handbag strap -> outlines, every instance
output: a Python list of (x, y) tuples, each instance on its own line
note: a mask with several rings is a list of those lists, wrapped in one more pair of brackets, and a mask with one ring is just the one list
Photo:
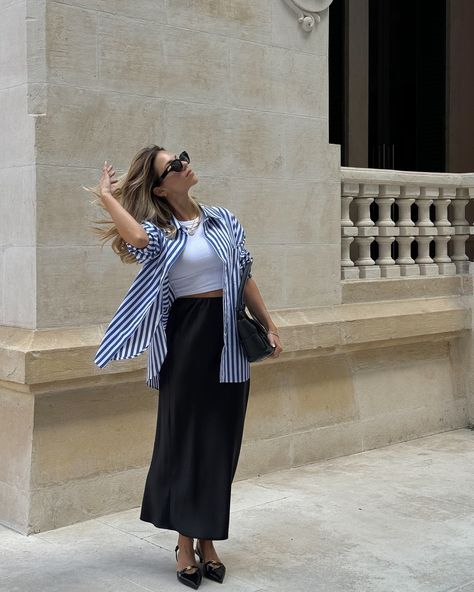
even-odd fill
[(243, 300), (243, 295), (245, 284), (251, 269), (252, 261), (249, 261), (244, 267), (237, 297), (237, 305), (236, 307), (237, 311), (242, 311), (246, 308)]

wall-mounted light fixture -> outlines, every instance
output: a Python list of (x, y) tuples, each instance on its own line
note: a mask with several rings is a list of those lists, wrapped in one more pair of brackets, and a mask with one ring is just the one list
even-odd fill
[(316, 22), (319, 23), (321, 19), (319, 13), (325, 10), (329, 7), (333, 0), (283, 0), (298, 16), (298, 21), (306, 32), (312, 31)]

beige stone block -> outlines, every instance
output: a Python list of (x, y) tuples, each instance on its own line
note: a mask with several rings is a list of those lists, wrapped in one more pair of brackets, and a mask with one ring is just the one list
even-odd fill
[[(230, 150), (232, 136), (230, 128), (230, 120), (231, 110), (199, 103), (185, 102), (166, 102), (166, 140), (165, 147), (172, 152), (178, 153), (182, 150), (187, 150), (192, 160), (192, 168), (196, 172), (198, 179), (202, 176), (221, 177), (230, 175), (236, 158), (236, 150)], [(196, 184), (196, 189), (200, 186)]]
[[(14, 246), (18, 247), (23, 246), (35, 247), (36, 237), (35, 173), (33, 165), (0, 168), (0, 245), (5, 247)], [(10, 284), (9, 289), (14, 288)]]
[(322, 180), (340, 180), (340, 145), (328, 144), (328, 120), (324, 118), (316, 118), (289, 116), (284, 119), (282, 138), (285, 147), (284, 166), (284, 176), (291, 179)]
[(289, 382), (291, 378), (287, 376), (288, 370), (288, 364), (279, 364), (251, 366), (250, 393), (245, 423), (244, 438), (249, 441), (272, 438), (287, 434), (291, 431), (293, 412), (291, 408), (291, 399), (289, 395)]
[(281, 263), (280, 273), (282, 278), (287, 278), (284, 282), (284, 302), (277, 307), (327, 306), (336, 304), (340, 302), (340, 284), (339, 280), (340, 260), (340, 244), (296, 244), (275, 247), (272, 248), (272, 253), (279, 252)]
[[(452, 395), (454, 399), (465, 398), (467, 393), (468, 403), (470, 406), (474, 401), (473, 392), (469, 385), (471, 385), (473, 365), (471, 364), (472, 354), (472, 331), (464, 331), (458, 338), (450, 339), (448, 353), (450, 359), (451, 365)], [(470, 419), (473, 416), (469, 414)]]
[[(218, 205), (227, 206), (229, 196), (231, 195), (232, 181), (231, 177), (226, 175), (218, 176), (211, 176), (201, 174), (198, 168), (193, 164), (192, 167), (198, 178), (199, 182), (190, 189), (190, 194), (199, 200), (199, 201), (208, 205)], [(194, 155), (190, 155), (192, 160)], [(231, 203), (236, 203), (233, 199)]]
[[(34, 397), (29, 394), (13, 391), (0, 385), (0, 448), (2, 452), (0, 456), (0, 481), (7, 483), (12, 489), (27, 490), (29, 486), (32, 448), (31, 433), (33, 427)], [(10, 426), (16, 427), (13, 431)]]
[(138, 2), (131, 2), (128, 0), (62, 0), (62, 3), (91, 10), (95, 13), (99, 12), (108, 15), (119, 15), (130, 20), (144, 20), (148, 22), (161, 23), (165, 23), (166, 19), (165, 0), (141, 0)]
[(32, 451), (32, 439), (31, 435), (33, 427), (34, 399), (31, 395), (16, 392), (0, 386), (0, 448), (2, 452), (0, 456), (0, 522), (12, 528), (18, 528), (24, 532), (27, 526), (27, 515), (29, 504), (30, 475)]
[(292, 434), (292, 455), (291, 466), (299, 466), (319, 461), (358, 453), (363, 450), (362, 441), (362, 431), (359, 422), (355, 421), (348, 421), (302, 431)]
[(286, 361), (278, 364), (270, 364), (252, 367), (251, 386), (245, 429), (245, 437), (251, 440), (276, 437), (295, 433), (322, 426), (352, 421), (358, 418), (358, 414), (350, 372), (344, 356), (337, 357)]
[[(48, 80), (48, 62), (46, 36), (47, 25), (46, 25), (48, 10), (52, 3), (43, 1), (37, 2), (26, 1), (26, 25), (28, 76), (28, 92), (30, 92), (32, 84), (42, 85), (46, 85)], [(31, 114), (36, 113), (41, 116), (46, 113), (46, 104), (43, 99), (40, 103), (42, 107), (37, 103), (38, 110), (30, 108), (33, 105), (29, 103), (29, 113)]]
[(341, 339), (340, 328), (336, 322), (323, 312), (318, 322), (314, 324), (307, 317), (306, 322), (311, 324), (295, 322), (295, 326), (288, 326), (288, 321), (287, 317), (277, 313), (272, 314), (272, 318), (277, 326), (282, 345), (284, 349), (277, 360), (282, 360), (312, 359), (315, 355), (319, 356), (324, 355), (331, 355), (340, 350), (339, 345)]
[(292, 457), (292, 439), (291, 434), (277, 437), (250, 441), (244, 440), (242, 444), (238, 465), (234, 479), (237, 480), (258, 476), (265, 473), (291, 467)]
[(232, 102), (237, 107), (251, 108), (318, 117), (326, 117), (328, 110), (327, 100), (328, 92), (327, 58), (276, 47), (230, 39), (228, 40), (230, 53), (230, 82)]
[[(289, 54), (291, 58), (286, 87), (283, 76), (279, 81), (279, 87), (277, 92), (285, 96), (288, 106), (288, 112), (313, 117), (328, 117), (329, 109), (329, 93), (328, 60), (327, 56), (316, 56), (296, 51)], [(275, 54), (274, 62), (279, 55)]]
[(29, 519), (25, 534), (38, 533), (93, 519), (114, 512), (119, 512), (134, 508), (141, 504), (146, 476), (148, 467), (134, 467), (125, 471), (107, 472), (76, 480), (70, 480), (34, 490), (30, 495)]
[(26, 86), (22, 84), (6, 89), (0, 90), (0, 103), (2, 107), (0, 110), (0, 127), (2, 139), (0, 143), (0, 163), (2, 168), (11, 166), (18, 167), (32, 164), (34, 160), (34, 127), (35, 123), (33, 118), (27, 116), (27, 101)]
[(399, 347), (384, 347), (371, 352), (354, 352), (350, 357), (353, 374), (353, 382), (361, 417), (372, 417), (379, 415), (395, 414), (433, 405), (447, 404), (453, 400), (453, 383), (451, 365), (449, 354), (449, 342), (444, 341), (439, 343), (429, 343), (405, 344)]
[(273, 96), (273, 80), (270, 69), (271, 48), (264, 44), (247, 43), (239, 40), (229, 39), (229, 69), (232, 104), (237, 107), (260, 109), (269, 109)]
[(215, 107), (196, 103), (175, 103), (168, 104), (166, 111), (167, 137), (169, 141), (167, 145), (170, 150), (175, 151), (181, 146), (189, 148), (189, 154), (196, 154), (193, 167), (197, 174), (220, 176), (239, 176), (282, 177), (284, 148), (281, 139), (281, 115)]
[[(253, 244), (281, 244), (330, 243), (334, 241), (340, 230), (340, 217), (339, 182), (314, 182), (294, 180), (263, 178), (244, 178), (231, 176), (225, 205), (235, 213), (244, 226), (249, 241)], [(255, 215), (256, 211), (263, 211), (264, 215)]]
[(28, 513), (30, 505), (30, 494), (29, 490), (20, 490), (12, 488), (6, 483), (0, 481), (0, 502), (1, 506), (0, 513), (0, 524), (4, 525), (23, 534), (28, 533)]
[(68, 83), (77, 86), (96, 86), (98, 77), (97, 50), (96, 46), (98, 41), (97, 22), (98, 18), (96, 12), (61, 3), (51, 2), (48, 6), (45, 20), (48, 69), (48, 82), (53, 83)]
[(27, 78), (26, 32), (25, 19), (25, 1), (19, 2), (2, 2), (0, 5), (0, 89), (11, 87), (25, 83)]
[(108, 322), (120, 304), (139, 269), (135, 264), (123, 264), (109, 246), (102, 247), (70, 246), (39, 247), (37, 251), (37, 288), (38, 292), (37, 303), (37, 328), (80, 326), (97, 323)]
[[(392, 341), (409, 332), (413, 341), (429, 334), (433, 340), (450, 338), (456, 332), (462, 332), (469, 328), (471, 324), (472, 313), (461, 298), (434, 298), (418, 301), (417, 299), (396, 302), (384, 301), (373, 303), (346, 304), (340, 306), (337, 310), (340, 321), (345, 323), (343, 338), (344, 345), (360, 343), (361, 337), (366, 344), (368, 340), (374, 342)], [(376, 305), (384, 318), (383, 322), (373, 322), (372, 314)], [(351, 316), (351, 321), (345, 324), (349, 317), (345, 315)]]
[(0, 328), (0, 381), (7, 383), (6, 388), (13, 387), (13, 385), (24, 385), (27, 381), (27, 372), (26, 368), (27, 364), (27, 352), (30, 348), (34, 339), (34, 329), (28, 329), (11, 326), (2, 325)]
[[(358, 167), (341, 167), (341, 177), (344, 184), (354, 184), (363, 183), (368, 191), (373, 195), (377, 184), (393, 186), (403, 186), (403, 190), (402, 194), (408, 197), (420, 195), (420, 189), (416, 186), (427, 187), (432, 191), (438, 192), (437, 188), (441, 188), (444, 193), (452, 194), (453, 187), (458, 187), (468, 195), (469, 189), (474, 182), (474, 175), (471, 173), (444, 173), (417, 171), (408, 171), (388, 169), (377, 169)], [(408, 230), (413, 231), (417, 229), (413, 227)]]
[[(283, 248), (279, 249), (278, 246), (273, 246), (252, 244), (250, 236), (246, 242), (246, 247), (253, 257), (252, 274), (255, 281), (264, 300), (266, 306), (269, 311), (285, 306), (286, 301), (285, 296), (285, 283), (282, 279), (284, 266), (281, 259)], [(292, 281), (288, 277), (287, 282)]]
[(20, 247), (10, 246), (3, 249), (3, 306), (4, 324), (30, 328), (34, 328), (36, 324), (36, 298), (37, 294), (36, 277), (36, 251), (34, 247)]
[(453, 401), (449, 404), (433, 403), (429, 405), (407, 410), (401, 410), (395, 413), (391, 412), (381, 415), (361, 419), (361, 429), (363, 440), (363, 446), (365, 450), (376, 448), (450, 430), (468, 426), (467, 404), (465, 399)]
[(329, 10), (325, 10), (320, 13), (321, 20), (320, 24), (316, 23), (314, 28), (310, 33), (303, 30), (297, 19), (297, 14), (283, 1), (272, 2), (272, 45), (323, 56), (327, 56), (329, 45)]
[(115, 93), (99, 93), (67, 86), (58, 86), (50, 85), (48, 89), (48, 116), (38, 118), (36, 131), (37, 153), (37, 163), (52, 165), (102, 167), (105, 160), (113, 164), (118, 171), (127, 169), (133, 156), (138, 150), (151, 143), (167, 144), (164, 132), (165, 112), (165, 102), (161, 99)]
[(272, 310), (294, 307), (328, 306), (340, 302), (338, 276), (338, 261), (340, 250), (339, 245), (317, 244), (278, 244), (264, 245), (252, 243), (250, 232), (246, 245), (254, 260), (252, 267), (252, 273), (268, 309)]
[(87, 478), (92, 476), (138, 468), (146, 465), (151, 458), (156, 421), (157, 398), (141, 381), (86, 389), (73, 389), (37, 397), (35, 408), (35, 441), (32, 477), (32, 485), (35, 489), (64, 482)]
[(246, 177), (253, 177), (280, 178), (284, 176), (286, 147), (283, 139), (285, 122), (290, 118), (283, 118), (279, 114), (259, 112), (258, 111), (233, 109), (230, 114), (227, 138), (229, 155), (232, 155), (232, 163), (228, 170), (228, 174)]
[(229, 80), (228, 42), (225, 37), (184, 29), (178, 31), (174, 28), (158, 25), (154, 22), (125, 19), (102, 13), (99, 17), (99, 55), (100, 87), (109, 90), (188, 101), (196, 100), (215, 105), (230, 105)]
[(423, 298), (454, 295), (472, 294), (472, 283), (462, 281), (465, 276), (458, 275), (456, 276), (441, 276), (434, 278), (423, 276), (408, 278), (389, 278), (381, 280), (371, 280), (352, 282), (341, 282), (342, 294), (342, 303), (359, 302), (366, 302), (376, 300), (404, 300), (408, 298)]
[(252, 0), (239, 0), (239, 2), (230, 2), (226, 0), (214, 0), (210, 2), (203, 2), (199, 0), (167, 0), (167, 23), (179, 28), (184, 26), (189, 29), (205, 31), (227, 37), (234, 37), (262, 43), (271, 43), (271, 13), (274, 2), (270, 0), (260, 0), (256, 3)]
[(325, 426), (358, 420), (359, 414), (354, 386), (351, 377), (351, 368), (345, 355), (289, 361), (275, 369), (275, 373), (280, 373), (281, 379), (285, 385), (291, 411), (290, 431), (294, 433)]
[[(98, 247), (101, 243), (98, 237), (92, 231), (93, 221), (105, 219), (111, 220), (110, 216), (97, 205), (93, 203), (96, 199), (94, 195), (85, 191), (82, 186), (92, 186), (99, 182), (101, 171), (101, 166), (96, 169), (67, 166), (52, 166), (38, 165), (36, 169), (37, 217), (37, 245), (42, 246), (77, 247), (81, 246)], [(104, 252), (112, 251), (109, 241), (104, 247)]]

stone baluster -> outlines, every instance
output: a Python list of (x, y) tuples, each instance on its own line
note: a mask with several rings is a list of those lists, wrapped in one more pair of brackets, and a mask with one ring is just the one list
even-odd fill
[(371, 255), (370, 246), (378, 232), (378, 227), (375, 226), (375, 222), (371, 219), (370, 210), (370, 205), (378, 195), (379, 187), (373, 184), (360, 184), (359, 196), (354, 199), (357, 209), (357, 218), (356, 225), (358, 229), (358, 234), (355, 240), (357, 245), (358, 257), (355, 263), (359, 268), (359, 278), (380, 278), (380, 268), (375, 262)]
[(434, 198), (439, 196), (439, 189), (431, 187), (421, 187), (419, 197), (415, 200), (418, 207), (418, 219), (416, 223), (418, 230), (417, 245), (418, 243), (418, 255), (415, 260), (420, 271), (420, 275), (434, 276), (439, 274), (438, 267), (429, 254), (429, 246), (437, 232), (434, 224), (430, 218), (430, 207), (434, 200)]
[(411, 245), (418, 233), (418, 228), (415, 227), (415, 223), (412, 218), (412, 210), (411, 206), (415, 203), (420, 193), (419, 186), (402, 186), (400, 192), (400, 197), (396, 201), (398, 206), (399, 218), (397, 224), (399, 233), (398, 240), (398, 255), (396, 262), (400, 269), (400, 275), (404, 277), (418, 276), (420, 273), (419, 269), (411, 255)]
[(348, 183), (342, 182), (341, 195), (342, 199), (341, 206), (341, 279), (359, 279), (359, 270), (352, 260), (350, 254), (350, 247), (358, 233), (357, 229), (350, 217), (350, 207), (353, 200), (359, 193), (359, 183)]
[(456, 195), (456, 187), (443, 187), (439, 189), (439, 196), (435, 201), (435, 223), (437, 230), (437, 234), (434, 238), (435, 244), (435, 253), (434, 260), (438, 267), (440, 275), (456, 275), (456, 265), (451, 260), (448, 254), (448, 244), (452, 237), (454, 228), (448, 218), (448, 207)]
[(472, 188), (461, 187), (456, 189), (456, 196), (452, 203), (453, 203), (454, 218), (452, 224), (454, 231), (452, 236), (453, 250), (451, 258), (456, 267), (456, 273), (460, 274), (469, 273), (469, 261), (466, 252), (465, 244), (471, 232), (471, 228), (465, 216), (466, 206), (471, 196)]
[(378, 228), (378, 235), (375, 240), (377, 241), (379, 248), (379, 255), (375, 263), (380, 266), (380, 273), (381, 277), (400, 277), (400, 269), (395, 263), (391, 253), (391, 247), (396, 238), (399, 230), (392, 218), (392, 205), (400, 193), (400, 186), (380, 185), (379, 196), (376, 200), (378, 207), (378, 219), (376, 224)]

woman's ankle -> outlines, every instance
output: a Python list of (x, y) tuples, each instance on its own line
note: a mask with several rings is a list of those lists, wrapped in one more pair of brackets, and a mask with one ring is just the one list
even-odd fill
[(178, 545), (182, 548), (193, 548), (194, 543), (194, 539), (192, 537), (188, 537), (179, 533), (178, 534)]

